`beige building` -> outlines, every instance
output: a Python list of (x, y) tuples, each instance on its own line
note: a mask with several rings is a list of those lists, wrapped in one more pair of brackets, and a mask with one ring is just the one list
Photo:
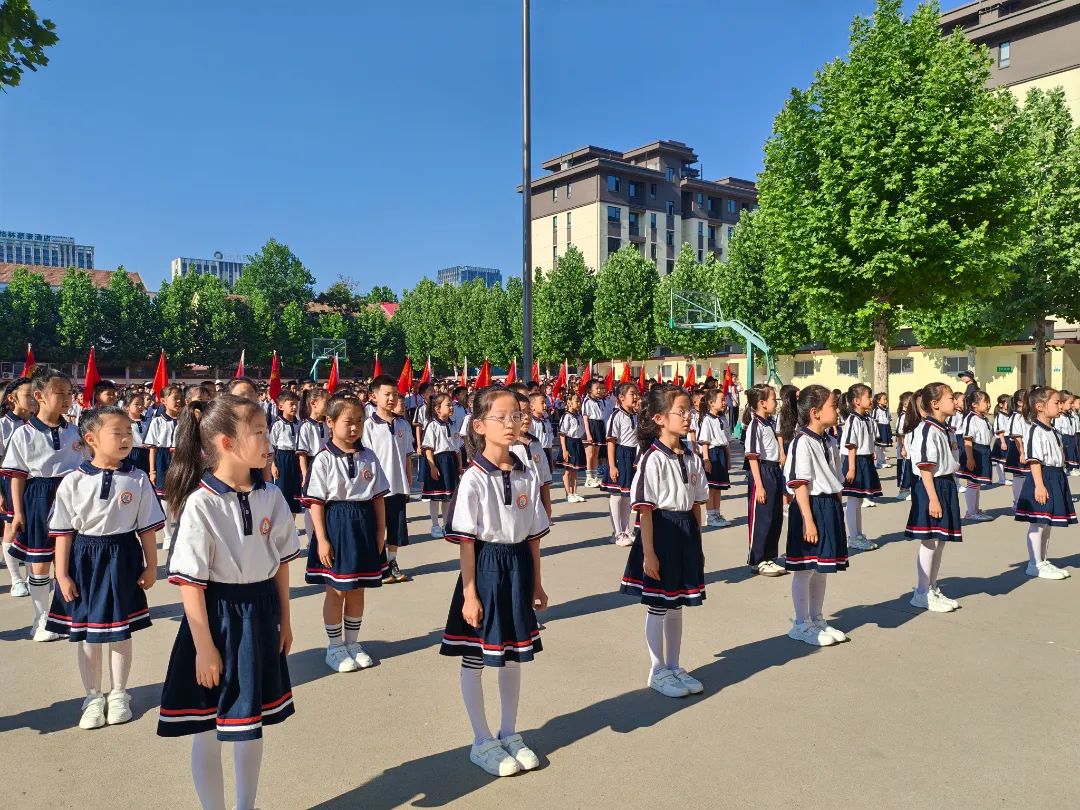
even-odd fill
[(590, 145), (551, 159), (541, 164), (548, 174), (532, 182), (532, 266), (549, 272), (570, 244), (582, 251), (587, 266), (598, 270), (610, 254), (631, 243), (664, 274), (670, 272), (683, 242), (692, 245), (700, 262), (710, 253), (726, 261), (729, 242), (741, 212), (757, 206), (757, 193), (755, 183), (730, 177), (715, 181), (702, 180), (699, 158), (687, 144), (665, 139), (623, 153)]

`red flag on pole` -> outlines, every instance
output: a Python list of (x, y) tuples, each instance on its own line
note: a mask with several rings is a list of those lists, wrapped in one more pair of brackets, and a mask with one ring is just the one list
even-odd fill
[(475, 385), (477, 389), (487, 387), (491, 385), (491, 373), (489, 361), (485, 358), (478, 374)]
[(566, 388), (568, 381), (568, 369), (566, 359), (560, 367), (558, 374), (553, 386), (552, 395), (557, 397), (562, 390)]
[(644, 395), (646, 388), (646, 374), (644, 360), (641, 365), (637, 384), (640, 394)]
[(577, 392), (579, 397), (584, 397), (592, 376), (592, 362), (591, 358), (579, 381)]
[(507, 386), (515, 382), (517, 374), (516, 367), (516, 358), (514, 358), (510, 366), (506, 376), (505, 383)]
[(268, 390), (268, 396), (272, 402), (276, 402), (282, 390), (280, 364), (276, 349), (273, 353)]
[(630, 362), (628, 359), (624, 364), (624, 368), (620, 379), (620, 383), (627, 383), (632, 382), (632, 378)]
[(82, 404), (83, 408), (89, 408), (93, 407), (93, 388), (101, 379), (96, 366), (95, 353), (94, 347), (91, 347), (87, 362), (83, 390)]
[(333, 395), (339, 382), (339, 366), (337, 353), (335, 353), (332, 364), (326, 384), (326, 390), (332, 395)]
[(460, 383), (460, 387), (467, 387), (468, 383), (468, 373), (467, 356), (465, 356), (461, 374)]
[(707, 377), (714, 377), (714, 372), (710, 362), (710, 364), (707, 370)]
[(403, 396), (409, 393), (412, 387), (412, 369), (411, 358), (407, 357), (398, 380), (397, 387), (398, 392)]
[(159, 358), (152, 384), (152, 394), (156, 400), (160, 400), (162, 390), (168, 383), (168, 376), (166, 364), (166, 358), (164, 350), (162, 348)]
[(241, 356), (233, 379), (238, 378), (245, 376), (245, 358), (246, 350), (242, 350)]
[(614, 387), (615, 377), (614, 369), (615, 365), (614, 359), (612, 359), (607, 373), (604, 380), (605, 389), (609, 394)]
[(539, 382), (540, 378), (540, 367), (539, 360), (535, 359), (533, 364), (531, 376), (531, 381)]
[(663, 384), (662, 367), (662, 363), (658, 364), (656, 378), (657, 384)]
[(689, 388), (696, 384), (696, 365), (691, 359), (684, 383), (685, 388)]
[(36, 363), (32, 349), (32, 345), (28, 342), (27, 347), (26, 357), (22, 374), (22, 376), (29, 376), (33, 373)]
[(423, 372), (418, 382), (418, 386), (421, 386), (431, 381), (431, 365), (430, 356), (428, 356)]
[(382, 373), (381, 364), (377, 353), (376, 352), (374, 365), (373, 370), (373, 378), (381, 375)]
[(726, 397), (727, 393), (733, 382), (733, 376), (729, 365), (727, 365), (724, 370), (722, 388), (722, 394)]

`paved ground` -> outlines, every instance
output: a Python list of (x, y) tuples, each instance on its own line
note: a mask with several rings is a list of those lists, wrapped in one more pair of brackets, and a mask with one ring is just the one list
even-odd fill
[[(371, 594), (361, 640), (381, 664), (365, 672), (332, 675), (324, 666), (319, 589), (304, 585), (300, 565), (292, 572), (296, 647), (290, 659), (298, 714), (268, 731), (259, 804), (264, 808), (441, 806), (618, 807), (910, 808), (915, 806), (1076, 808), (1080, 735), (1075, 716), (1080, 680), (1080, 528), (1055, 531), (1051, 554), (1075, 573), (1060, 583), (1026, 578), (1023, 532), (1007, 513), (1007, 489), (989, 491), (983, 504), (999, 519), (965, 529), (965, 542), (946, 549), (941, 586), (964, 606), (953, 614), (923, 614), (906, 604), (914, 576), (915, 546), (901, 538), (908, 505), (891, 500), (864, 512), (866, 535), (883, 539), (883, 549), (856, 556), (848, 572), (830, 577), (826, 609), (852, 641), (820, 650), (787, 639), (791, 580), (753, 577), (745, 566), (745, 489), (737, 485), (723, 510), (736, 527), (705, 532), (709, 591), (704, 607), (686, 611), (683, 662), (707, 687), (703, 697), (669, 700), (643, 687), (648, 666), (642, 633), (644, 608), (615, 592), (627, 553), (609, 543), (606, 499), (594, 494), (585, 504), (556, 506), (557, 525), (544, 543), (544, 582), (553, 604), (545, 615), (544, 652), (525, 671), (519, 728), (544, 761), (541, 770), (509, 779), (491, 779), (468, 762), (469, 729), (457, 689), (457, 662), (437, 656), (437, 645), (457, 571), (456, 547), (427, 538), (426, 504), (410, 506), (417, 542), (400, 556), (416, 580)], [(196, 806), (188, 771), (188, 742), (154, 737), (160, 683), (181, 609), (175, 587), (161, 583), (150, 592), (155, 626), (137, 634), (132, 682), (134, 722), (87, 733), (76, 728), (81, 697), (72, 645), (25, 642), (29, 600), (7, 598), (6, 573), (0, 576), (0, 754), (7, 774), (5, 804), (27, 808), (132, 808)], [(497, 689), (490, 673), (486, 678), (490, 720), (496, 723)]]

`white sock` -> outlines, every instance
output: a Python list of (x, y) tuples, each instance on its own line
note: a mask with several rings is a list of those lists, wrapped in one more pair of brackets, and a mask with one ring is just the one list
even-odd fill
[(324, 625), (325, 630), (328, 638), (330, 647), (341, 646), (344, 644), (343, 635), (343, 625), (340, 623), (333, 625)]
[(876, 462), (879, 466), (884, 464), (886, 460), (885, 452), (883, 448), (880, 447), (876, 448), (875, 456)]
[(633, 533), (633, 526), (631, 520), (631, 505), (630, 498), (625, 496), (620, 499), (620, 508), (621, 524), (627, 533)]
[(1042, 555), (1041, 528), (1038, 524), (1028, 524), (1027, 537), (1027, 542), (1029, 558), (1029, 563), (1035, 565), (1043, 559)]
[(88, 695), (92, 693), (101, 694), (102, 667), (101, 652), (101, 645), (82, 641), (77, 644), (77, 654), (80, 677), (85, 691)]
[(623, 499), (621, 495), (611, 495), (609, 498), (609, 510), (613, 527), (614, 535), (623, 534), (626, 530), (626, 525), (622, 521), (622, 513), (621, 502)]
[(931, 580), (931, 572), (933, 564), (933, 560), (936, 549), (936, 541), (927, 539), (924, 539), (921, 543), (918, 554), (917, 561), (917, 589), (919, 593), (927, 593), (929, 589)]
[(396, 549), (392, 550), (387, 547), (387, 557), (388, 563), (396, 560), (397, 554)]
[(863, 534), (863, 518), (862, 507), (863, 503), (861, 499), (857, 499), (857, 506), (855, 510), (855, 518), (857, 529), (857, 535), (862, 536)]
[(344, 628), (343, 637), (345, 645), (355, 644), (357, 643), (363, 617), (350, 617), (346, 615), (344, 618)]
[(978, 498), (979, 490), (974, 483), (968, 481), (967, 489), (965, 492), (965, 498), (967, 513), (974, 516), (978, 511)]
[(30, 573), (28, 577), (28, 586), (35, 615), (35, 624), (48, 610), (52, 593), (52, 578), (50, 574), (38, 575)]
[(850, 540), (858, 536), (859, 520), (861, 513), (861, 500), (855, 497), (847, 496), (845, 504), (845, 522), (847, 530), (847, 535)]
[(499, 738), (504, 739), (516, 733), (516, 722), (519, 703), (521, 680), (521, 670), (518, 662), (507, 661), (499, 670), (498, 674), (501, 708), (501, 714)]
[(939, 571), (944, 550), (946, 543), (945, 541), (935, 541), (936, 547), (934, 550), (931, 563), (929, 583), (931, 588), (936, 588), (939, 576)]
[(482, 678), (484, 667), (482, 659), (477, 657), (464, 656), (462, 660), (460, 671), (460, 684), (466, 710), (474, 735), (474, 744), (477, 745), (486, 740), (493, 738), (486, 720)]
[(827, 581), (827, 575), (818, 571), (813, 571), (809, 584), (809, 616), (811, 621), (819, 621), (823, 620), (823, 605), (825, 596)]
[(432, 527), (435, 528), (440, 526), (440, 502), (436, 501), (429, 501), (429, 513)]
[(1003, 463), (999, 462), (995, 462), (994, 466), (997, 476), (998, 481), (1001, 485), (1005, 483), (1005, 472), (1004, 468)]
[(668, 610), (664, 620), (665, 667), (671, 669), (679, 669), (683, 624), (681, 607), (676, 607)]
[(22, 562), (11, 555), (12, 542), (3, 542), (2, 547), (3, 557), (11, 578), (12, 584), (25, 578), (19, 576), (19, 567)]
[(309, 543), (315, 541), (314, 527), (311, 515), (310, 510), (305, 509), (303, 513), (304, 517), (304, 529)]
[(221, 743), (217, 738), (215, 729), (192, 734), (191, 768), (195, 789), (203, 810), (225, 810), (224, 787), (221, 757)]
[(236, 781), (237, 810), (254, 810), (260, 774), (263, 751), (263, 740), (259, 739), (233, 742), (234, 770)]
[[(791, 589), (796, 623), (803, 624), (808, 621), (810, 614), (810, 582), (812, 571), (806, 570), (794, 571), (792, 578), (792, 585)], [(857, 500), (849, 498), (849, 503)]]
[(645, 625), (645, 636), (651, 664), (651, 673), (655, 673), (664, 668), (664, 630), (666, 609), (647, 606), (647, 613)]
[(113, 692), (125, 692), (131, 667), (133, 650), (132, 639), (110, 643), (110, 673)]
[(1023, 486), (1024, 480), (1023, 476), (1014, 475), (1011, 482), (1012, 495), (1013, 499), (1013, 507), (1016, 508)]
[(1044, 560), (1048, 559), (1048, 554), (1051, 526), (1041, 526), (1041, 536), (1040, 541), (1041, 559)]

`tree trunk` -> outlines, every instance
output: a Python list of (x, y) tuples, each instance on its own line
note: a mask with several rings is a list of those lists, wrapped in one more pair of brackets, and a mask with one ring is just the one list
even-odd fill
[(1041, 315), (1036, 318), (1034, 326), (1035, 358), (1034, 380), (1036, 385), (1043, 386), (1047, 384), (1045, 369), (1046, 341), (1046, 329), (1045, 318)]
[(885, 317), (880, 315), (875, 317), (873, 324), (873, 332), (875, 353), (874, 358), (874, 374), (873, 387), (874, 393), (888, 393), (889, 345), (889, 323)]

